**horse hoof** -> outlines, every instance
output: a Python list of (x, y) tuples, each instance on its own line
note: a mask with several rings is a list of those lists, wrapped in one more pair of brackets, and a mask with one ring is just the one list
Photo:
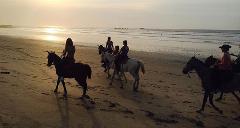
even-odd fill
[(198, 113), (202, 113), (203, 110), (201, 109), (196, 111)]
[(90, 96), (86, 95), (81, 96), (84, 97), (88, 99), (90, 99)]
[(109, 85), (112, 85), (112, 83), (109, 83)]
[(55, 88), (54, 93), (57, 93), (57, 89), (56, 90)]
[(123, 89), (124, 89), (122, 85), (120, 88)]
[(63, 94), (63, 97), (67, 98), (67, 94)]
[(223, 111), (222, 110), (218, 110), (219, 113), (222, 114), (223, 114)]
[(138, 90), (136, 89), (132, 90), (135, 92), (138, 92)]
[(217, 98), (217, 99), (214, 100), (216, 101), (221, 101), (222, 99), (221, 98)]

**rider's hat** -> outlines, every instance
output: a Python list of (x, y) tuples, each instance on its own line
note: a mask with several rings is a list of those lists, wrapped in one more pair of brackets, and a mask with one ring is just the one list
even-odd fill
[(227, 44), (224, 44), (218, 48), (229, 50), (231, 47), (231, 46)]

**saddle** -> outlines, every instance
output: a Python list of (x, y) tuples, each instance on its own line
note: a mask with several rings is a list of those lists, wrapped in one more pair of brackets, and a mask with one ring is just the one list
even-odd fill
[(62, 65), (65, 70), (70, 70), (71, 68), (75, 63), (75, 59), (65, 58), (63, 58), (62, 61)]

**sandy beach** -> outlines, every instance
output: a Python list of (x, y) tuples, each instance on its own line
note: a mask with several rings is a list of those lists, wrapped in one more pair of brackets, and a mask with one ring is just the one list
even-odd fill
[(89, 64), (93, 70), (92, 79), (88, 79), (88, 95), (92, 98), (95, 103), (90, 106), (79, 98), (82, 94), (82, 88), (77, 86), (77, 82), (73, 79), (65, 79), (68, 92), (68, 99), (63, 98), (63, 88), (61, 84), (59, 87), (59, 93), (55, 94), (53, 91), (55, 87), (57, 78), (54, 66), (47, 68), (47, 54), (46, 50), (55, 51), (59, 56), (64, 48), (63, 43), (0, 36), (0, 72), (9, 72), (9, 74), (0, 74), (0, 127), (7, 128), (169, 128), (191, 128), (195, 127), (218, 128), (236, 128), (240, 126), (240, 109), (239, 104), (235, 98), (230, 94), (226, 94), (223, 101), (214, 103), (225, 112), (222, 116), (207, 104), (205, 110), (202, 114), (196, 113), (202, 103), (203, 92), (201, 87), (199, 78), (193, 73), (191, 79), (182, 74), (182, 69), (186, 62), (189, 58), (185, 56), (161, 53), (130, 51), (130, 56), (141, 60), (145, 63), (146, 74), (141, 74), (139, 92), (132, 92), (132, 86), (133, 80), (129, 74), (127, 74), (128, 83), (124, 85), (124, 89), (120, 89), (120, 84), (116, 79), (111, 87), (109, 84), (109, 80), (106, 73), (104, 73), (100, 63), (100, 58), (96, 47), (77, 46), (77, 50), (75, 56), (77, 61)]

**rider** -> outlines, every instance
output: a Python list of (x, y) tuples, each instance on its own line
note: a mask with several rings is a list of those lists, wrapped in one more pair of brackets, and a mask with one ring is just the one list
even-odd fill
[(225, 44), (219, 47), (219, 49), (220, 47), (223, 53), (222, 59), (220, 61), (216, 66), (216, 67), (218, 70), (218, 74), (220, 77), (219, 82), (225, 82), (231, 80), (231, 79), (233, 76), (232, 67), (232, 63), (231, 58), (229, 53), (229, 49), (232, 47), (229, 45)]
[(119, 45), (115, 46), (115, 50), (113, 51), (113, 55), (116, 56), (119, 54), (119, 46), (117, 46)]
[(68, 64), (70, 63), (74, 63), (75, 61), (74, 57), (75, 51), (75, 45), (74, 47), (73, 42), (71, 38), (69, 38), (66, 40), (65, 49), (63, 50), (63, 54), (62, 54), (64, 62)]
[(110, 53), (114, 52), (113, 51), (114, 45), (113, 47), (113, 42), (111, 41), (111, 37), (108, 37), (108, 39), (106, 43), (106, 51)]
[(120, 68), (121, 64), (125, 63), (125, 62), (128, 58), (129, 46), (128, 48), (127, 40), (124, 40), (123, 43), (124, 46), (122, 47), (119, 53), (119, 55), (117, 55), (115, 59), (116, 71), (119, 72), (120, 70)]
[(229, 49), (232, 47), (229, 45), (225, 44), (219, 47), (219, 49), (220, 47), (223, 53), (222, 59), (221, 59), (220, 63), (217, 64), (218, 69), (226, 71), (228, 71), (232, 70), (232, 64), (231, 57), (229, 53)]

